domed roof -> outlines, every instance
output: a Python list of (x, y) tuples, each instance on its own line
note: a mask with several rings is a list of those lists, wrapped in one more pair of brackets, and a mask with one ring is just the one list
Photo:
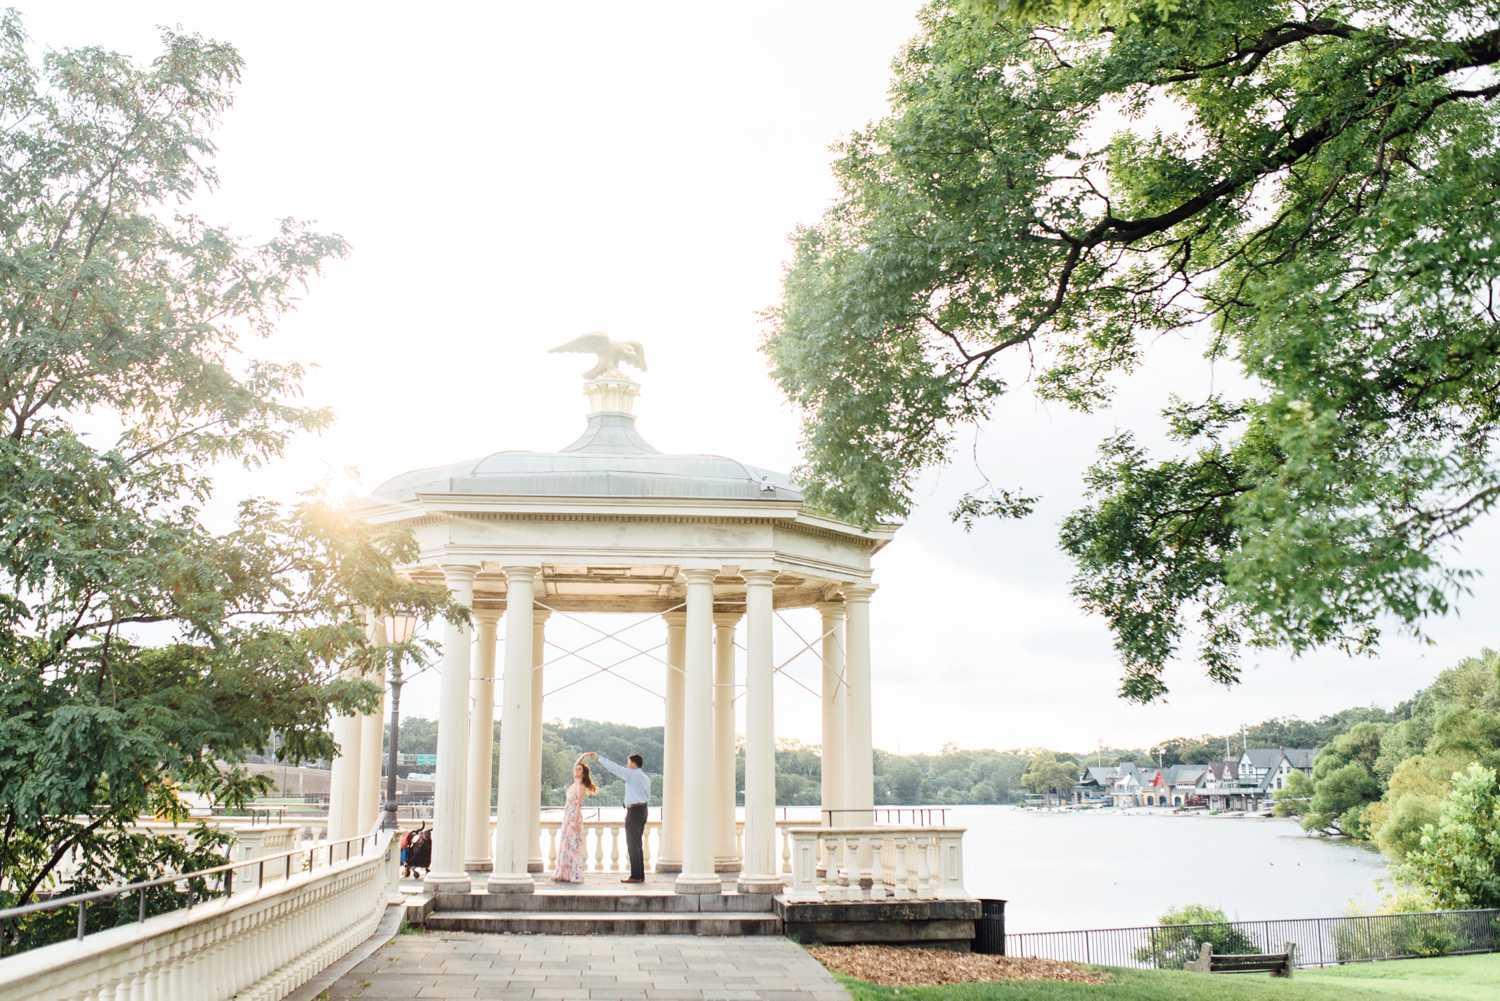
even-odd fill
[[(800, 501), (803, 494), (788, 476), (713, 454), (663, 454), (646, 442), (636, 430), (634, 417), (624, 408), (591, 413), (584, 434), (560, 452), (500, 451), (475, 459), (408, 472), (389, 479), (374, 491), (375, 497), (390, 501), (412, 501), (420, 494), (478, 494), (515, 496), (708, 499)], [(610, 399), (618, 406), (618, 393)]]

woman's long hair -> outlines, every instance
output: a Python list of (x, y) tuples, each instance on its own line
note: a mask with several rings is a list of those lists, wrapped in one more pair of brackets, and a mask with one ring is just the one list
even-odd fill
[(580, 760), (576, 764), (582, 771), (580, 778), (580, 782), (586, 794), (591, 795), (596, 794), (599, 790), (592, 780), (590, 768), (584, 761)]

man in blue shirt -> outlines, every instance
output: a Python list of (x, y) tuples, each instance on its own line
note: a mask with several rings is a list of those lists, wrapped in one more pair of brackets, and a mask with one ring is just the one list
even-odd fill
[(622, 766), (594, 752), (589, 752), (588, 756), (594, 759), (608, 771), (625, 781), (623, 802), (626, 809), (625, 830), (630, 866), (630, 877), (621, 881), (625, 883), (645, 883), (644, 869), (643, 836), (646, 825), (651, 785), (650, 776), (644, 772), (642, 755), (629, 754), (626, 766)]

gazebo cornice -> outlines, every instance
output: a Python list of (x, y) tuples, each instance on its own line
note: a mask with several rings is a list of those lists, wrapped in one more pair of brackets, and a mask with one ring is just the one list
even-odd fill
[(742, 499), (647, 497), (529, 496), (432, 493), (417, 495), (425, 510), (458, 513), (533, 515), (580, 515), (737, 517), (763, 519), (769, 517), (795, 518), (801, 506), (797, 500), (771, 500), (747, 502)]
[(477, 516), (485, 519), (576, 520), (636, 520), (691, 522), (772, 522), (831, 537), (862, 540), (876, 553), (891, 541), (900, 525), (884, 523), (868, 529), (806, 510), (798, 500), (745, 501), (734, 499), (550, 497), (546, 496), (419, 494), (417, 503), (390, 502), (368, 505), (361, 515), (372, 522), (389, 523), (455, 516)]

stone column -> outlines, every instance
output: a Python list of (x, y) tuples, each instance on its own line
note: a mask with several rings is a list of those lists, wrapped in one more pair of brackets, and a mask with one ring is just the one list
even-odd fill
[(527, 800), (531, 815), (531, 831), (528, 852), (527, 871), (533, 873), (542, 873), (544, 865), (540, 845), (541, 782), (543, 721), (543, 665), (546, 659), (545, 636), (545, 624), (551, 613), (548, 609), (536, 608), (533, 617), (533, 637), (531, 687), (532, 715), (530, 774), (532, 788)]
[[(360, 718), (360, 752), (358, 775), (359, 790), (358, 795), (357, 820), (352, 836), (367, 834), (380, 816), (380, 781), (382, 758), (382, 723), (385, 711), (385, 688), (383, 675), (376, 673), (364, 677), (381, 685), (381, 698), (376, 710)], [(384, 626), (371, 612), (367, 612), (366, 619), (367, 638), (371, 645), (377, 647), (384, 642)]]
[(845, 813), (841, 826), (866, 826), (873, 823), (873, 766), (871, 678), (870, 600), (875, 588), (871, 585), (851, 585), (843, 588), (847, 612), (845, 652), (846, 659), (845, 672), (847, 691), (844, 773), (844, 808), (853, 812)]
[(664, 750), (661, 823), (656, 869), (657, 873), (678, 873), (682, 871), (683, 803), (683, 728), (686, 652), (686, 611), (678, 610), (662, 614), (667, 628), (667, 669), (665, 673), (665, 695)]
[(470, 696), (472, 707), (467, 758), (467, 781), (464, 867), (467, 872), (489, 872), (492, 867), (492, 851), (490, 837), (490, 794), (493, 764), (494, 685), (496, 673), (496, 637), (500, 610), (496, 608), (475, 608), (477, 655), (472, 662)]
[[(338, 749), (331, 763), (329, 806), (328, 839), (335, 840), (353, 837), (358, 824), (359, 796), (359, 781), (362, 735), (361, 717), (335, 713), (332, 724), (332, 734)], [(345, 676), (354, 676), (346, 670)]]
[(533, 655), (535, 582), (540, 570), (534, 566), (504, 566), (507, 583), (505, 663), (502, 697), (499, 798), (497, 806), (493, 871), (486, 886), (490, 892), (531, 893), (536, 889), (528, 868), (530, 853), (525, 844), (533, 823), (527, 801), (531, 786), (530, 768)]
[(723, 885), (714, 870), (715, 816), (713, 740), (713, 586), (716, 570), (696, 568), (683, 570), (687, 593), (686, 653), (683, 733), (683, 784), (685, 788), (682, 869), (674, 886), (679, 893), (720, 893)]
[(839, 811), (844, 804), (845, 723), (848, 687), (844, 684), (845, 607), (842, 601), (820, 603), (817, 607), (821, 615), (822, 640), (821, 645), (822, 672), (821, 676), (822, 734), (821, 785), (822, 818), (825, 826), (840, 826), (845, 818)]
[[(448, 622), (445, 629), (444, 656), (440, 686), (432, 860), (429, 872), (423, 881), (435, 890), (468, 891), (469, 878), (463, 869), (470, 671), (471, 631), (468, 622)], [(473, 581), (479, 567), (472, 565), (443, 566), (444, 579), (454, 601), (467, 608), (473, 608)]]
[(767, 893), (780, 891), (782, 884), (775, 815), (775, 747), (772, 630), (772, 604), (774, 572), (750, 570), (743, 573), (746, 584), (747, 625), (745, 811), (743, 867), (737, 886), (742, 893)]
[(382, 759), (383, 721), (386, 703), (385, 694), (383, 690), (377, 710), (360, 718), (360, 752), (358, 808), (358, 818), (355, 831), (350, 836), (367, 834), (380, 817), (380, 784)]
[(720, 612), (714, 615), (715, 632), (714, 649), (715, 656), (713, 702), (714, 716), (714, 791), (717, 798), (715, 825), (715, 870), (720, 873), (741, 871), (741, 862), (736, 844), (735, 693), (735, 633), (741, 614)]

